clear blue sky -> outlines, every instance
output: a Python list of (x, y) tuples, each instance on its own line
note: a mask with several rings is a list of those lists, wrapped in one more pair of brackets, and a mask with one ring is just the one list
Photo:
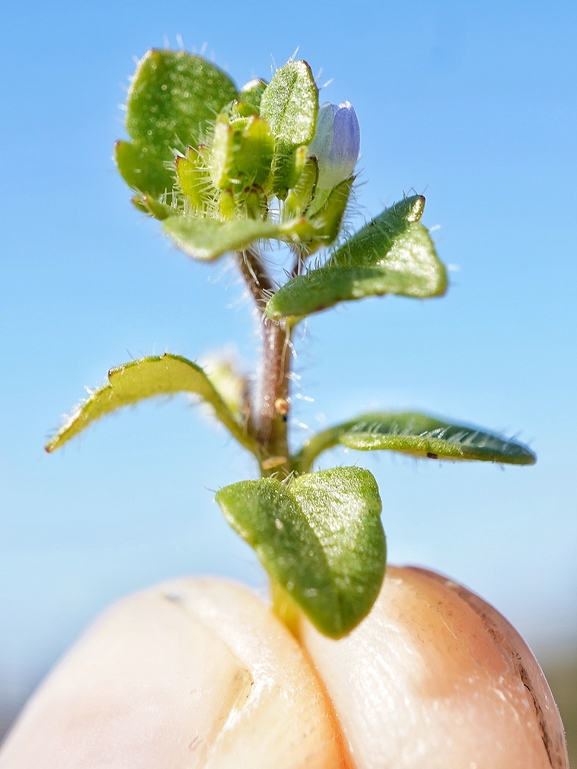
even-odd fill
[(393, 456), (352, 455), (336, 449), (327, 463), (359, 462), (374, 472), (381, 487), (391, 561), (420, 563), (441, 570), (485, 596), (514, 621), (532, 644), (541, 649), (577, 635), (576, 397), (577, 171), (577, 5), (569, 2), (423, 2), (313, 3), (151, 2), (41, 3), (24, 0), (1, 9), (1, 132), (0, 383), (0, 699), (17, 701), (41, 672), (104, 605), (126, 592), (183, 573), (216, 573), (264, 584), (256, 560), (222, 520), (210, 490), (255, 474), (249, 459), (182, 399), (145, 405), (101, 423), (57, 456), (43, 456), (42, 443), (88, 387), (102, 383), (109, 367), (146, 353), (172, 351), (194, 359), (232, 343), (250, 367), (258, 348), (249, 307), (231, 269), (194, 263), (165, 243), (157, 226), (134, 211), (110, 158), (114, 140), (124, 135), (120, 106), (134, 63), (149, 47), (176, 46), (180, 34), (187, 49), (205, 50), (241, 84), (256, 75), (269, 77), (273, 60), (281, 65), (298, 48), (324, 83), (323, 100), (353, 102), (361, 123), (362, 151), (358, 223), (413, 189), (427, 196), (426, 218), (444, 262), (454, 266), (447, 298), (422, 302), (391, 298), (355, 303), (310, 320), (297, 363), (303, 386), (297, 418), (312, 428), (372, 407), (420, 409), (519, 435), (540, 456), (536, 467), (501, 469), (494, 465), (424, 464)]

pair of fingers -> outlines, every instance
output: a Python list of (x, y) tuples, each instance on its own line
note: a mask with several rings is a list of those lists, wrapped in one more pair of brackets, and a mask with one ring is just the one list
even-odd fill
[(544, 677), (523, 640), (496, 611), (468, 591), (427, 571), (390, 568), (380, 595), (369, 617), (348, 637), (337, 642), (323, 637), (305, 620), (301, 621), (299, 643), (256, 597), (245, 588), (219, 580), (182, 579), (130, 597), (111, 608), (71, 650), (34, 696), (0, 752), (0, 769), (233, 769), (388, 769), (564, 769), (568, 764), (561, 722)]

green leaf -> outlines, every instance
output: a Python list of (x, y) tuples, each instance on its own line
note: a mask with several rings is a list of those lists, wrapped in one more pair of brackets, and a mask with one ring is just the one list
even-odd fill
[(205, 165), (202, 155), (196, 149), (188, 147), (184, 156), (178, 156), (175, 160), (176, 177), (181, 191), (186, 200), (185, 209), (190, 210), (195, 213), (203, 213), (209, 210), (214, 199), (213, 195), (214, 191), (210, 182), (209, 172)]
[(306, 159), (303, 170), (297, 183), (291, 190), (287, 197), (284, 205), (282, 211), (283, 220), (289, 220), (295, 218), (299, 218), (305, 214), (313, 198), (315, 192), (318, 176), (318, 164), (316, 158), (312, 157)]
[(446, 289), (447, 282), (445, 268), (439, 260), (428, 232), (420, 222), (425, 200), (422, 196), (413, 196), (396, 204), (371, 221), (334, 252), (325, 265), (288, 281), (269, 301), (266, 308), (267, 315), (274, 319), (289, 316), (304, 316), (330, 307), (341, 301), (355, 300), (374, 295), (394, 294), (422, 298), (442, 295)]
[(131, 200), (134, 205), (140, 210), (161, 221), (163, 221), (169, 217), (176, 215), (175, 209), (170, 205), (161, 202), (149, 195), (136, 195)]
[(56, 435), (49, 442), (45, 448), (49, 452), (56, 450), (104, 415), (147, 398), (164, 395), (173, 395), (180, 392), (195, 393), (213, 408), (215, 415), (242, 445), (254, 453), (256, 449), (253, 441), (245, 432), (241, 423), (234, 418), (224, 401), (201, 368), (192, 362), (180, 356), (165, 354), (161, 356), (151, 356), (111, 369), (108, 374), (109, 382), (100, 388), (91, 393), (88, 399), (80, 404)]
[[(273, 222), (250, 218), (246, 219), (220, 220), (209, 217), (189, 215), (172, 215), (163, 219), (163, 228), (167, 234), (180, 249), (190, 256), (201, 260), (210, 261), (222, 256), (226, 253), (245, 249), (254, 241), (262, 239), (272, 239), (292, 243), (302, 243), (306, 245), (316, 238), (321, 239), (326, 237), (327, 226), (333, 226), (333, 221), (322, 219), (309, 222), (303, 218), (293, 219), (287, 222), (277, 224)], [(168, 211), (168, 206), (158, 208), (158, 219)], [(248, 205), (252, 195), (250, 191), (245, 197)], [(257, 193), (254, 208), (258, 208), (258, 197)]]
[(311, 467), (314, 460), (321, 452), (339, 444), (358, 450), (391, 450), (422, 458), (445, 460), (468, 460), (487, 461), (507, 464), (530, 465), (535, 463), (537, 457), (525, 445), (474, 427), (461, 425), (418, 413), (384, 413), (367, 414), (319, 433), (307, 442), (295, 459), (295, 466), (303, 472)]
[(235, 166), (238, 171), (238, 175), (241, 181), (245, 186), (250, 184), (265, 185), (269, 177), (274, 153), (274, 142), (267, 121), (257, 116), (250, 117), (246, 126), (242, 133), (241, 141), (235, 157)]
[(298, 147), (310, 144), (315, 134), (318, 109), (318, 90), (308, 63), (302, 61), (291, 61), (277, 70), (272, 79), (262, 94), (260, 105), (261, 116), (268, 121), (275, 140), (275, 156), (273, 164), (274, 183), (272, 191), (284, 200), (288, 191), (298, 180), (298, 171), (296, 167), (295, 152)]
[[(280, 226), (282, 233), (286, 239), (303, 246), (303, 254), (310, 255), (322, 247), (329, 245), (337, 238), (354, 179), (352, 177), (337, 185), (330, 193), (321, 208), (315, 213), (293, 218)], [(287, 203), (295, 201), (297, 196), (292, 196), (299, 185), (290, 192), (287, 198)]]
[(310, 220), (316, 230), (315, 237), (309, 247), (310, 254), (319, 248), (330, 245), (335, 241), (339, 233), (354, 181), (354, 177), (350, 177), (334, 187), (321, 208), (311, 215)]
[(213, 260), (231, 251), (240, 250), (247, 247), (252, 241), (264, 238), (278, 238), (282, 234), (279, 226), (270, 222), (248, 219), (241, 219), (229, 221), (222, 221), (206, 217), (184, 216), (172, 216), (163, 221), (163, 228), (176, 245), (188, 255), (201, 260)]
[(268, 123), (258, 115), (230, 120), (224, 111), (218, 118), (215, 128), (209, 163), (211, 178), (215, 187), (221, 190), (229, 189), (238, 192), (254, 184), (263, 186), (269, 179), (274, 152), (274, 141)]
[(339, 638), (350, 632), (369, 612), (378, 594), (384, 576), (386, 560), (386, 544), (380, 517), (381, 503), (375, 478), (367, 470), (349, 467), (306, 474), (296, 478), (287, 486), (272, 478), (237, 483), (220, 490), (215, 497), (230, 524), (255, 550), (259, 559), (275, 583), (280, 584), (319, 630), (329, 637)]
[(190, 145), (196, 146), (223, 107), (238, 97), (236, 87), (230, 78), (217, 67), (204, 59), (182, 51), (150, 50), (139, 63), (128, 93), (126, 127), (133, 142), (118, 141), (115, 151), (116, 161), (121, 174), (130, 187), (157, 198), (173, 189), (174, 179), (173, 169), (166, 167), (173, 161), (175, 148), (183, 152)]
[(260, 103), (261, 115), (267, 120), (276, 139), (287, 145), (297, 146), (309, 144), (314, 137), (318, 107), (318, 91), (309, 64), (304, 61), (291, 61), (278, 69), (262, 94)]
[(160, 158), (151, 150), (147, 147), (142, 147), (135, 143), (120, 140), (115, 143), (114, 150), (114, 158), (119, 172), (130, 188), (150, 195), (155, 198), (159, 197), (167, 191), (171, 191), (173, 186), (173, 175), (165, 166), (165, 159)]
[(241, 89), (239, 96), (240, 102), (250, 105), (257, 112), (260, 110), (260, 106), (262, 95), (267, 86), (266, 82), (260, 78), (256, 78), (245, 84)]

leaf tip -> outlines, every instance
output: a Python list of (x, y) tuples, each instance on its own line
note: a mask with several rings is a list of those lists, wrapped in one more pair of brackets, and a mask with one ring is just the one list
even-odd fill
[(524, 451), (523, 460), (522, 464), (529, 466), (536, 464), (537, 460), (537, 455), (527, 447), (523, 446)]

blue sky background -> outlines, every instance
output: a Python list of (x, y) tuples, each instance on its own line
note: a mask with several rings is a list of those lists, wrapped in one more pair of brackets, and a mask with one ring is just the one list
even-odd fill
[(220, 486), (255, 475), (250, 459), (183, 399), (146, 405), (104, 421), (56, 456), (44, 456), (42, 444), (88, 387), (103, 383), (108, 368), (144, 354), (172, 351), (194, 359), (233, 344), (249, 369), (255, 364), (258, 345), (249, 306), (230, 267), (194, 263), (164, 241), (157, 224), (136, 213), (110, 159), (113, 141), (125, 136), (120, 107), (134, 63), (149, 47), (176, 46), (180, 34), (188, 51), (202, 48), (240, 84), (255, 76), (270, 77), (272, 60), (282, 65), (298, 47), (323, 82), (333, 78), (320, 99), (353, 102), (363, 130), (358, 224), (411, 190), (427, 195), (425, 223), (432, 228), (441, 258), (452, 266), (450, 291), (443, 300), (373, 299), (310, 319), (296, 365), (303, 381), (296, 419), (314, 429), (373, 407), (420, 409), (517, 435), (539, 454), (536, 467), (420, 463), (392, 455), (331, 453), (324, 465), (359, 462), (375, 473), (381, 488), (391, 562), (430, 565), (471, 587), (503, 611), (542, 654), (577, 638), (576, 386), (577, 164), (577, 5), (569, 2), (373, 2), (293, 3), (165, 2), (40, 3), (24, 0), (1, 9), (0, 245), (0, 383), (0, 703), (13, 708), (43, 672), (101, 608), (124, 593), (182, 573), (216, 573), (263, 585), (263, 575), (251, 552), (229, 531), (211, 497)]

